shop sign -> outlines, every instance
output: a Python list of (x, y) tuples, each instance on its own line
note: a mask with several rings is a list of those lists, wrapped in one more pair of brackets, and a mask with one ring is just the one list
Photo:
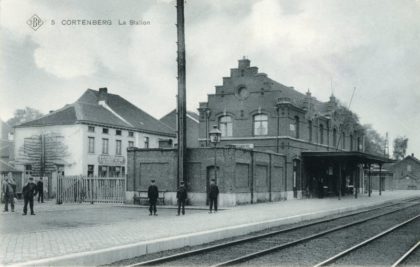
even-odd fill
[(99, 165), (116, 166), (124, 165), (125, 163), (125, 157), (123, 156), (117, 156), (103, 155), (99, 155), (98, 157), (98, 161)]

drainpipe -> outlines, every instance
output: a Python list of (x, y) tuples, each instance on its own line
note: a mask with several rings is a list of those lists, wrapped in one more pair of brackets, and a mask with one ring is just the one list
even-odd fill
[(254, 180), (253, 182), (254, 178), (254, 151), (252, 150), (250, 151), (251, 155), (251, 179), (250, 183), (251, 182), (250, 186), (251, 200), (251, 204), (253, 204), (254, 198)]

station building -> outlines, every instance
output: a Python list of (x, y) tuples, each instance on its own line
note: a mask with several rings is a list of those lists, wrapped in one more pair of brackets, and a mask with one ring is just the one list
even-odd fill
[[(207, 101), (199, 104), (199, 148), (191, 148), (187, 150), (187, 174), (185, 179), (192, 197), (192, 204), (202, 204), (206, 202), (206, 190), (209, 179), (216, 178), (221, 192), (222, 203), (229, 205), (293, 198), (335, 196), (340, 197), (344, 194), (357, 194), (364, 181), (363, 170), (377, 164), (381, 176), (382, 165), (391, 160), (364, 152), (364, 131), (351, 112), (339, 104), (338, 100), (333, 96), (326, 102), (319, 101), (308, 92), (304, 94), (291, 87), (276, 82), (250, 64), (250, 60), (244, 58), (240, 60), (237, 68), (231, 68), (229, 77), (224, 77), (222, 85), (216, 86), (214, 94), (209, 94)], [(162, 183), (164, 187), (173, 193), (177, 186), (176, 167), (171, 161), (176, 155), (175, 151), (161, 150), (148, 151), (140, 149), (133, 149), (128, 152), (129, 161), (128, 186), (132, 192), (146, 189), (148, 175), (152, 173), (156, 177), (173, 177)], [(216, 147), (210, 142), (209, 133), (214, 125), (222, 132), (221, 141)], [(372, 188), (372, 182), (369, 176), (368, 181), (369, 193)], [(141, 158), (150, 164), (142, 166)]]
[(240, 60), (237, 68), (231, 68), (229, 77), (224, 77), (222, 85), (216, 86), (214, 94), (209, 94), (207, 102), (202, 102), (199, 107), (200, 119), (200, 144), (204, 147), (209, 145), (209, 129), (215, 124), (222, 131), (221, 146), (230, 146), (245, 147), (260, 151), (275, 152), (286, 156), (285, 172), (287, 187), (287, 196), (297, 198), (304, 196), (340, 195), (359, 185), (364, 166), (375, 164), (383, 164), (389, 160), (381, 157), (364, 153), (364, 130), (354, 118), (351, 112), (339, 104), (338, 100), (333, 96), (326, 102), (318, 101), (308, 90), (305, 95), (292, 87), (286, 86), (271, 79), (264, 73), (259, 72), (257, 67), (251, 66), (250, 60), (245, 58)]
[(172, 129), (134, 105), (119, 95), (108, 93), (107, 87), (98, 90), (87, 89), (77, 101), (58, 110), (52, 112), (38, 119), (24, 123), (15, 127), (15, 168), (22, 171), (27, 175), (52, 177), (58, 175), (69, 176), (73, 175), (107, 177), (125, 177), (127, 170), (127, 147), (156, 148), (160, 146), (170, 147), (176, 137)]

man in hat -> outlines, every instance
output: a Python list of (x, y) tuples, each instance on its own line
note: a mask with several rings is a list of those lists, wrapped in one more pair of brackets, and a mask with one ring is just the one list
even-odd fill
[(149, 216), (153, 216), (151, 215), (157, 216), (157, 210), (156, 206), (157, 200), (159, 195), (158, 188), (155, 184), (155, 180), (151, 180), (151, 184), (148, 189), (148, 195), (150, 207), (149, 208), (149, 212), (150, 212)]
[(183, 181), (180, 182), (180, 187), (178, 188), (176, 198), (177, 196), (178, 209), (177, 216), (181, 215), (180, 214), (181, 208), (182, 206), (182, 215), (185, 215), (185, 204), (187, 197), (187, 191)]
[(11, 172), (9, 172), (7, 178), (6, 176), (3, 182), (2, 189), (2, 190), (4, 197), (5, 205), (4, 212), (8, 212), (8, 206), (10, 202), (11, 210), (13, 213), (14, 211), (14, 200), (16, 188), (16, 184), (14, 180)]
[(27, 183), (23, 188), (22, 191), (24, 199), (24, 203), (23, 214), (21, 215), (27, 215), (27, 208), (28, 202), (30, 207), (31, 213), (31, 215), (35, 215), (33, 208), (33, 198), (37, 193), (37, 187), (34, 181), (33, 177), (29, 177), (29, 181)]
[(209, 207), (210, 209), (209, 213), (212, 213), (213, 204), (214, 206), (214, 212), (217, 212), (218, 198), (219, 191), (218, 187), (215, 183), (215, 181), (213, 178), (210, 183), (209, 194), (209, 199), (210, 203)]
[(38, 204), (40, 201), (41, 199), (41, 203), (44, 203), (43, 192), (43, 179), (41, 176), (40, 179), (37, 183), (38, 200)]

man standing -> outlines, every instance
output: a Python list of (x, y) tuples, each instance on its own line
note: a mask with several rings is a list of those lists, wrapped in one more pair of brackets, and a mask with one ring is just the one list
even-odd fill
[(41, 176), (40, 179), (37, 183), (38, 200), (38, 204), (40, 201), (41, 199), (41, 203), (44, 203), (43, 194), (43, 181)]
[(27, 215), (27, 206), (29, 202), (31, 213), (31, 215), (35, 215), (33, 208), (33, 198), (37, 193), (37, 188), (35, 183), (33, 179), (33, 177), (29, 177), (29, 179), (28, 183), (24, 186), (22, 191), (24, 198), (24, 203), (23, 214), (21, 215)]
[(11, 173), (9, 172), (7, 178), (6, 176), (4, 182), (3, 180), (2, 190), (4, 197), (5, 205), (4, 212), (8, 212), (8, 204), (10, 203), (12, 213), (13, 211), (14, 213), (14, 199), (15, 195), (16, 185), (15, 181), (14, 181)]
[(187, 191), (186, 189), (183, 181), (180, 182), (180, 187), (178, 188), (176, 198), (177, 196), (178, 207), (178, 211), (177, 216), (181, 215), (180, 214), (181, 208), (182, 206), (182, 215), (185, 215), (185, 204), (187, 197)]
[(217, 212), (218, 198), (219, 191), (218, 187), (215, 183), (215, 181), (213, 178), (210, 183), (209, 195), (210, 205), (210, 209), (209, 213), (212, 213), (213, 204), (214, 205), (214, 209), (215, 213)]
[(149, 216), (152, 216), (152, 211), (154, 216), (157, 216), (157, 212), (156, 205), (159, 193), (158, 191), (158, 187), (155, 184), (155, 180), (151, 180), (151, 184), (148, 189), (148, 195), (150, 207), (149, 208), (149, 212), (150, 212)]

